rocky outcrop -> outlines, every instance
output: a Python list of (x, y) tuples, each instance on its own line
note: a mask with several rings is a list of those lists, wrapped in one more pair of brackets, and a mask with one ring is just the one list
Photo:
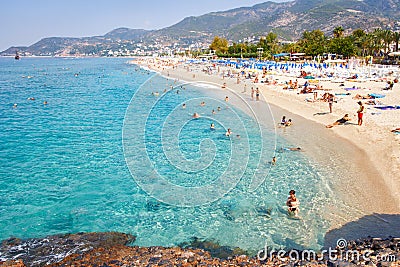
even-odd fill
[[(400, 266), (400, 238), (379, 239), (375, 238), (361, 239), (347, 242), (345, 247), (336, 247), (333, 254), (318, 252), (315, 256), (307, 258), (302, 255), (310, 256), (309, 251), (290, 250), (285, 252), (270, 252), (266, 254), (262, 251), (255, 256), (244, 255), (245, 252), (239, 249), (232, 249), (218, 245), (214, 243), (195, 239), (185, 245), (185, 248), (179, 247), (166, 248), (162, 247), (148, 247), (128, 246), (136, 239), (132, 235), (113, 232), (108, 233), (86, 233), (55, 235), (44, 238), (22, 240), (13, 238), (3, 241), (0, 248), (0, 266), (13, 266), (17, 267), (30, 266), (111, 266), (180, 266), (184, 267), (193, 266), (361, 266)], [(221, 255), (225, 258), (216, 257), (211, 255)]]

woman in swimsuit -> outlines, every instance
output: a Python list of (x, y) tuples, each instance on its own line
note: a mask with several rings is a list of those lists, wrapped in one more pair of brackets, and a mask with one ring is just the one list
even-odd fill
[(297, 198), (296, 197), (295, 192), (294, 190), (290, 190), (288, 199), (287, 200), (286, 204), (288, 207), (288, 212), (291, 213), (292, 213), (296, 216), (298, 216), (299, 210), (299, 204), (300, 204)]
[(333, 126), (343, 124), (350, 120), (351, 120), (348, 114), (345, 114), (343, 118), (339, 119), (335, 122), (331, 124), (326, 126), (326, 128), (332, 128)]

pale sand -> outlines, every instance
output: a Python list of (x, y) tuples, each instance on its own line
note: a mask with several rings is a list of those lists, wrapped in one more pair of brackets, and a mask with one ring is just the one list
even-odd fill
[[(261, 83), (254, 84), (253, 81), (241, 79), (239, 85), (236, 78), (222, 78), (221, 73), (227, 67), (220, 67), (220, 73), (206, 74), (201, 71), (205, 65), (195, 65), (191, 66), (168, 60), (163, 61), (148, 60), (136, 63), (160, 72), (166, 76), (184, 81), (207, 81), (219, 84), (225, 83), (228, 88), (242, 94), (253, 108), (256, 101), (252, 100), (250, 96), (251, 87), (259, 87), (265, 102), (270, 103), (275, 121), (280, 121), (282, 115), (293, 119), (294, 125), (283, 130), (277, 129), (287, 139), (297, 146), (303, 147), (307, 156), (318, 162), (320, 166), (326, 166), (327, 172), (336, 174), (329, 181), (337, 198), (343, 200), (343, 205), (347, 210), (337, 211), (334, 205), (330, 208), (334, 222), (332, 226), (337, 227), (357, 218), (376, 213), (400, 214), (400, 136), (389, 131), (400, 126), (400, 110), (379, 110), (365, 104), (367, 112), (364, 116), (364, 125), (358, 127), (356, 113), (358, 107), (357, 100), (351, 99), (355, 94), (382, 93), (387, 97), (378, 100), (387, 105), (400, 105), (400, 84), (395, 84), (393, 91), (381, 91), (387, 84), (383, 82), (370, 82), (358, 83), (345, 81), (345, 87), (340, 87), (338, 83), (326, 81), (321, 82), (322, 87), (333, 93), (346, 93), (345, 88), (354, 87), (369, 88), (352, 91), (350, 96), (337, 96), (338, 102), (333, 104), (333, 113), (329, 114), (328, 102), (306, 102), (306, 98), (313, 98), (313, 94), (297, 94), (298, 90), (294, 91), (282, 89), (283, 85), (279, 84), (297, 78), (273, 75), (273, 80), (278, 78), (278, 85), (269, 85)], [(352, 119), (350, 124), (336, 126), (330, 129), (325, 128), (325, 125), (330, 124), (342, 117), (347, 112)], [(305, 80), (298, 78), (299, 84), (303, 84)], [(245, 83), (247, 92), (243, 93)]]

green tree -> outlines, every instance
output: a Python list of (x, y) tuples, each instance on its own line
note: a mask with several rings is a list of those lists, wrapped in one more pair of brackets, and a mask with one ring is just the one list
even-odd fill
[(339, 38), (343, 36), (344, 30), (342, 26), (337, 26), (339, 27), (334, 28), (333, 32), (333, 36), (336, 38)]
[(220, 53), (224, 54), (228, 52), (228, 42), (225, 38), (221, 38), (217, 36), (215, 36), (213, 41), (210, 46), (210, 49), (216, 51), (216, 53)]
[(302, 52), (306, 53), (307, 55), (314, 56), (321, 55), (326, 52), (326, 45), (327, 39), (323, 32), (320, 30), (314, 30), (310, 32), (306, 31), (303, 34), (302, 39), (300, 39), (298, 43), (300, 47)]
[(350, 57), (356, 55), (356, 48), (352, 40), (352, 38), (348, 37), (337, 37), (339, 38), (334, 38), (330, 40), (329, 44), (328, 49), (329, 52), (334, 53), (341, 55), (345, 57)]
[(357, 29), (355, 30), (354, 30), (350, 36), (350, 37), (354, 44), (356, 50), (356, 54), (360, 56), (365, 56), (366, 49), (364, 43), (364, 42), (366, 35), (365, 31), (361, 29)]
[(385, 52), (389, 52), (390, 48), (390, 45), (393, 41), (393, 33), (389, 30), (383, 30), (382, 34), (382, 38), (384, 46)]
[(398, 51), (399, 48), (400, 34), (399, 32), (393, 32), (393, 40), (395, 43), (395, 51)]
[(372, 32), (372, 41), (370, 49), (372, 49), (372, 53), (376, 55), (380, 54), (381, 50), (385, 48), (384, 40), (385, 36), (384, 30), (380, 28), (376, 29)]

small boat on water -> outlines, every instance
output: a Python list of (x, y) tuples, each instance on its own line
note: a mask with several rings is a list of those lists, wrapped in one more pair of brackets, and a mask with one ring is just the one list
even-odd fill
[(15, 60), (19, 60), (20, 58), (19, 53), (18, 55), (18, 51), (16, 51)]

